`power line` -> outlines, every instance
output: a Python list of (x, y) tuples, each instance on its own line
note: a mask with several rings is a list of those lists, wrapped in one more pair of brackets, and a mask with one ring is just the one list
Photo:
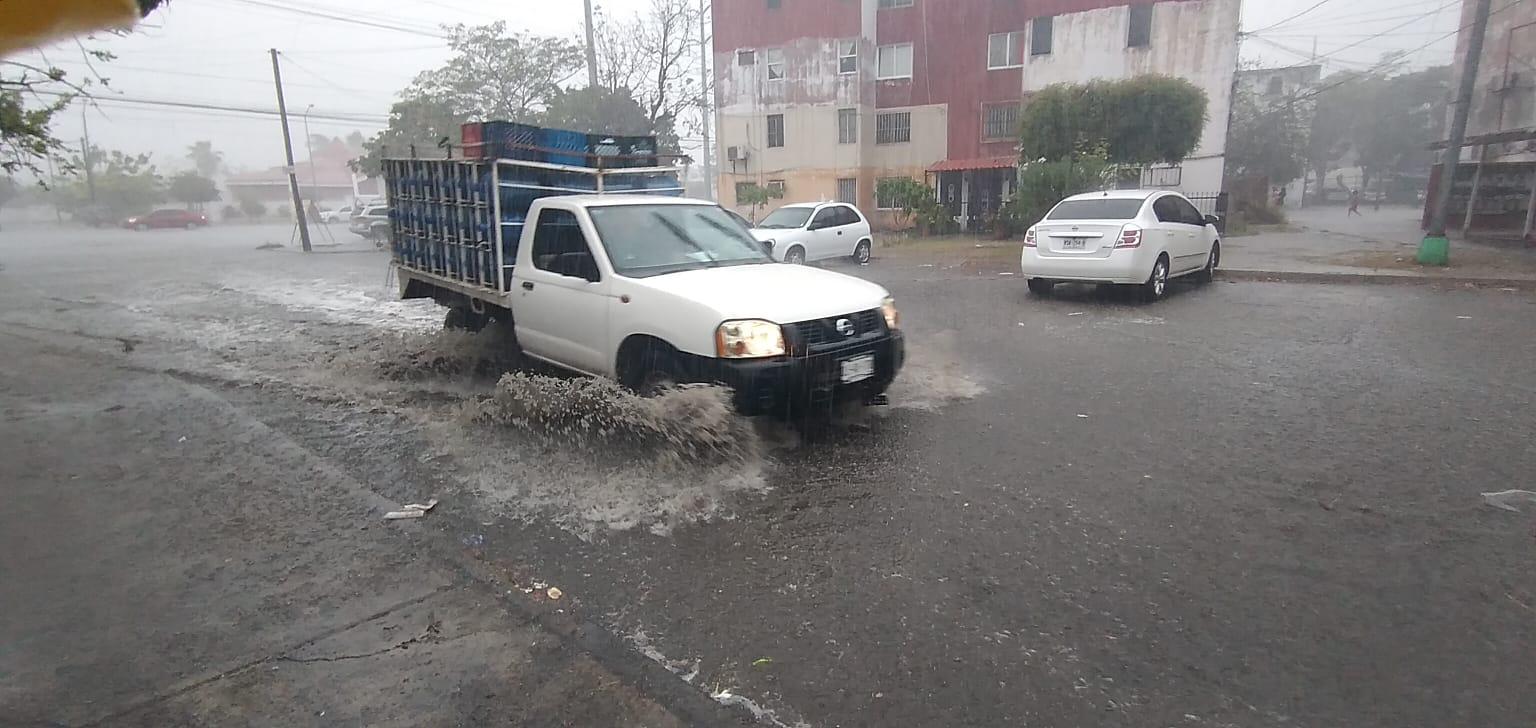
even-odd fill
[(1284, 25), (1289, 22), (1307, 14), (1323, 6), (1333, 0), (1322, 0), (1309, 7), (1278, 22), (1251, 32), (1257, 33), (1272, 29)]
[(415, 28), (332, 14), (309, 9), (272, 3), (261, 0), (229, 0), (242, 4), (287, 12), (362, 26), (393, 31), (434, 38), (446, 41), (449, 37), (440, 33)]
[[(46, 90), (32, 90), (35, 94), (59, 97), (75, 96), (89, 103), (127, 104), (214, 111), (233, 112), (270, 117), (278, 117), (278, 111), (254, 107), (246, 107), (197, 102), (127, 97), (126, 96), (80, 97), (76, 94)], [(353, 123), (380, 124), (387, 124), (389, 117), (382, 115), (346, 112), (336, 112), (328, 113), (321, 112), (310, 114), (310, 118)]]

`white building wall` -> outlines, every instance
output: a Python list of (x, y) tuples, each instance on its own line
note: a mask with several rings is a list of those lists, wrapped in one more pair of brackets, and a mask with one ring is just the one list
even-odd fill
[(1122, 79), (1144, 74), (1159, 74), (1183, 78), (1204, 90), (1208, 95), (1207, 122), (1197, 149), (1184, 161), (1179, 190), (1195, 194), (1221, 191), (1226, 140), (1238, 53), (1237, 37), (1242, 0), (1195, 0), (1154, 4), (1150, 46), (1143, 48), (1127, 48), (1130, 10), (1124, 6), (1056, 16), (1054, 23), (1053, 54), (1029, 58), (1023, 75), (1025, 96), (1057, 83), (1081, 83), (1097, 79)]

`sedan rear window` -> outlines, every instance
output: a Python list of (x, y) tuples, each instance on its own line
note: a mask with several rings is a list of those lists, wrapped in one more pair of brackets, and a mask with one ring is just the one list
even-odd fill
[(1134, 198), (1106, 198), (1102, 199), (1071, 200), (1060, 202), (1047, 216), (1047, 220), (1127, 220), (1135, 217), (1146, 200)]

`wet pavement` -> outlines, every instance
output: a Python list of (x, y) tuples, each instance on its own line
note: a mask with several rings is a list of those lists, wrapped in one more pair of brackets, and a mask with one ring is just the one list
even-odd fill
[(392, 503), (438, 496), (443, 503), (415, 526), (472, 574), (501, 573), (509, 583), (558, 585), (571, 612), (716, 700), (780, 725), (1073, 725), (1286, 726), (1515, 725), (1535, 714), (1536, 515), (1488, 508), (1480, 492), (1530, 487), (1535, 298), (1517, 290), (1254, 283), (1177, 286), (1167, 301), (1146, 307), (1117, 292), (1064, 286), (1051, 300), (1030, 299), (1016, 277), (948, 273), (909, 261), (841, 269), (887, 283), (901, 304), (912, 357), (886, 408), (844, 415), (814, 442), (775, 422), (733, 423), (697, 402), (620, 403), (652, 418), (684, 417), (734, 444), (730, 456), (698, 463), (669, 457), (665, 447), (615, 448), (484, 417), (494, 383), (473, 375), (487, 342), (432, 334), (438, 310), (390, 299), (383, 256), (370, 252), (307, 256), (254, 249), (281, 229), (233, 228), (152, 234), (7, 230), (0, 237), (0, 333), (84, 345), (135, 369), (177, 373)]

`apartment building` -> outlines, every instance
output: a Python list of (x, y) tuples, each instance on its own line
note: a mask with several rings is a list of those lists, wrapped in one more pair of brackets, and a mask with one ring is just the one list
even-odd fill
[(734, 206), (737, 185), (751, 183), (784, 189), (786, 201), (833, 199), (854, 203), (883, 223), (891, 201), (876, 198), (878, 179), (904, 176), (927, 182), (962, 222), (982, 219), (1012, 194), (1016, 178), (1018, 117), (1030, 94), (1052, 84), (1158, 73), (1189, 79), (1210, 96), (1209, 120), (1199, 148), (1183, 164), (1144, 169), (1142, 184), (1196, 192), (1219, 192), (1237, 46), (1239, 0), (715, 0), (713, 43), (721, 202)]

